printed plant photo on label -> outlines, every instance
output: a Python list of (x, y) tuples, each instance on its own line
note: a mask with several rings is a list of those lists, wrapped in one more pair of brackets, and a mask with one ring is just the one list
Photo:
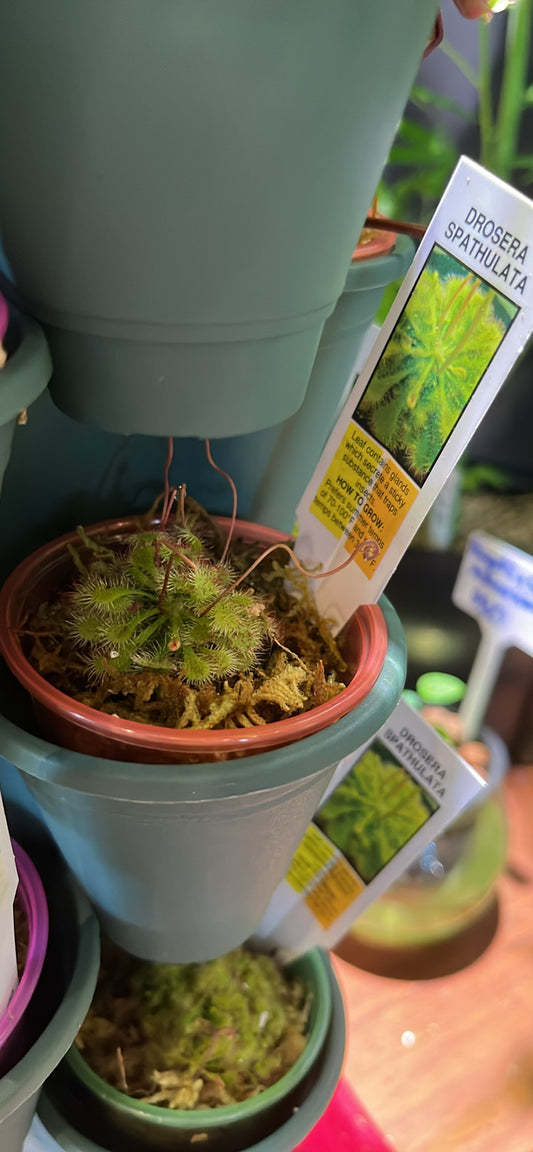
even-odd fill
[(422, 485), (473, 394), (516, 315), (520, 309), (440, 246), (435, 245), (401, 314), (352, 417), (391, 452), (397, 461), (417, 484)]
[(377, 740), (353, 767), (316, 815), (314, 821), (346, 857), (363, 880), (368, 884), (439, 808), (438, 804), (404, 768), (385, 746)]

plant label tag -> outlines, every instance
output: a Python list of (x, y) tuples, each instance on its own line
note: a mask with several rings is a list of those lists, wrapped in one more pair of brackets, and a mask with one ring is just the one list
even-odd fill
[(18, 884), (18, 877), (2, 800), (0, 795), (0, 1018), (5, 1011), (17, 984), (17, 968), (13, 912), (13, 905)]
[(331, 948), (344, 936), (357, 916), (395, 881), (460, 812), (487, 788), (487, 784), (417, 712), (402, 699), (375, 739), (342, 761), (338, 766), (317, 813), (299, 845), (284, 881), (278, 886), (252, 943), (264, 949), (281, 948), (294, 955), (315, 946)]
[(457, 166), (380, 333), (346, 401), (297, 510), (298, 534), (295, 551), (307, 568), (342, 569), (314, 584), (319, 610), (339, 628), (360, 604), (376, 601), (533, 330), (533, 203), (464, 156)]
[(533, 557), (517, 548), (481, 531), (476, 531), (469, 536), (452, 595), (455, 605), (479, 621), (481, 640), (468, 680), (460, 710), (463, 720), (465, 740), (477, 736), (498, 675), (505, 650), (513, 645), (533, 657)]

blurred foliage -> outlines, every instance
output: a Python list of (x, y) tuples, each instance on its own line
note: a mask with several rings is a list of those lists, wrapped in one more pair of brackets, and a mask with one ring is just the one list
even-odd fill
[[(533, 84), (528, 83), (532, 29), (533, 0), (518, 0), (517, 5), (488, 25), (478, 20), (479, 54), (477, 69), (445, 41), (438, 51), (444, 52), (452, 64), (450, 86), (456, 69), (476, 92), (474, 111), (457, 102), (451, 94), (439, 95), (429, 87), (415, 84), (391, 151), (379, 191), (379, 208), (385, 214), (393, 217), (428, 222), (464, 147), (465, 130), (469, 130), (474, 143), (467, 152), (494, 174), (523, 191), (531, 193), (533, 181), (533, 155), (524, 145), (524, 133), (533, 104)], [(503, 54), (498, 54), (495, 44), (500, 19), (506, 20)]]

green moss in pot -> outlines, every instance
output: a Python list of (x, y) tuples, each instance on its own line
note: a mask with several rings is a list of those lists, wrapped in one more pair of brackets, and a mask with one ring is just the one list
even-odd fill
[(311, 1088), (330, 1024), (333, 999), (325, 959), (315, 950), (283, 970), (274, 958), (239, 948), (214, 961), (196, 965), (164, 965), (142, 962), (106, 943), (95, 998), (75, 1044), (59, 1072), (65, 1114), (84, 1134), (117, 1152), (184, 1148), (196, 1143), (215, 1152), (237, 1152), (287, 1121)]

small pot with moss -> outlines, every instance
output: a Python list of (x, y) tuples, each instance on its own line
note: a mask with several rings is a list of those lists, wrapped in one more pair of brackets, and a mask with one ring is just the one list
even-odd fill
[[(106, 947), (94, 1002), (72, 1049), (48, 1085), (41, 1118), (57, 1140), (54, 1116), (62, 1115), (62, 1125), (112, 1152), (178, 1152), (196, 1145), (214, 1152), (241, 1152), (272, 1135), (276, 1149), (293, 1148), (319, 1118), (340, 1074), (344, 1045), (342, 1014), (338, 1018), (338, 990), (327, 958), (316, 949), (283, 970), (273, 958), (239, 948), (221, 958), (201, 965), (162, 965), (140, 962), (112, 947)], [(317, 1096), (312, 1111), (306, 1101)]]

